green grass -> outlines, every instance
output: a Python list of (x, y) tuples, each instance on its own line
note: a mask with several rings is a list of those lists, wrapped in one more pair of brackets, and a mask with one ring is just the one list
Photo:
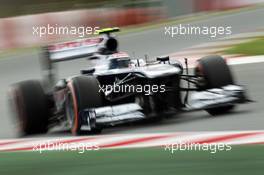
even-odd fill
[(264, 55), (264, 36), (263, 38), (257, 39), (249, 42), (243, 43), (233, 46), (233, 47), (226, 50), (225, 51), (226, 54), (234, 54), (251, 55)]
[(42, 175), (46, 174), (53, 175), (87, 175), (91, 174), (104, 175), (114, 175), (118, 174), (123, 175), (164, 175), (168, 174), (191, 175), (225, 175), (229, 174), (234, 175), (263, 174), (264, 166), (264, 146), (259, 145), (257, 146), (250, 145), (252, 146), (233, 146), (232, 150), (227, 152), (223, 151), (212, 154), (208, 152), (200, 151), (179, 151), (173, 154), (161, 148), (129, 149), (102, 150), (96, 151), (88, 151), (83, 154), (80, 154), (76, 152), (45, 152), (41, 154), (34, 152), (0, 153), (0, 175)]

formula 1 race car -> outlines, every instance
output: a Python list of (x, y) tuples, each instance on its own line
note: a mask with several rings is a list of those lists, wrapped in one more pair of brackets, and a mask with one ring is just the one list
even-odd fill
[[(63, 124), (70, 129), (73, 134), (92, 133), (99, 133), (104, 127), (113, 126), (119, 124), (143, 120), (154, 117), (163, 117), (166, 113), (175, 114), (179, 112), (198, 110), (205, 110), (212, 115), (222, 114), (231, 111), (236, 104), (248, 102), (244, 88), (235, 84), (231, 72), (224, 59), (220, 56), (209, 56), (202, 58), (198, 61), (193, 74), (189, 74), (188, 63), (185, 59), (186, 67), (176, 60), (172, 60), (167, 56), (159, 57), (155, 60), (149, 61), (142, 59), (131, 58), (127, 53), (118, 51), (118, 42), (112, 33), (119, 31), (119, 28), (108, 28), (98, 31), (99, 36), (91, 38), (61, 43), (50, 45), (44, 48), (43, 64), (45, 68), (46, 76), (45, 81), (42, 82), (34, 80), (24, 81), (13, 85), (10, 92), (16, 115), (19, 121), (21, 130), (25, 135), (44, 133), (50, 128), (56, 125)], [(80, 75), (65, 78), (55, 82), (55, 73), (53, 65), (57, 62), (76, 59), (87, 58), (97, 62), (96, 66), (80, 71)]]

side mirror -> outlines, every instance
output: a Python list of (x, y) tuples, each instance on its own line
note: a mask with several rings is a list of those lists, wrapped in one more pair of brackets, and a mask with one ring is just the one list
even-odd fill
[(97, 56), (91, 56), (86, 59), (88, 60), (95, 60), (100, 58)]
[(165, 64), (166, 61), (170, 62), (169, 61), (169, 56), (166, 56), (162, 57), (157, 57), (156, 60)]
[(95, 68), (87, 68), (89, 69), (82, 70), (80, 71), (82, 75), (89, 74), (93, 74), (95, 72)]

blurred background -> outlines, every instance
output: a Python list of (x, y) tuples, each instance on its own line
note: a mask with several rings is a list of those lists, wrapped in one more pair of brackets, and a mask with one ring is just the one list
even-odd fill
[[(117, 33), (121, 50), (142, 59), (146, 53), (152, 59), (161, 55), (168, 55), (172, 58), (183, 62), (185, 58), (189, 58), (190, 65), (194, 65), (196, 60), (206, 55), (220, 54), (227, 60), (243, 56), (260, 56), (263, 60), (264, 51), (263, 47), (264, 43), (263, 37), (264, 25), (264, 0), (129, 0), (125, 1), (117, 0), (24, 0), (17, 1), (13, 0), (0, 0), (0, 88), (0, 138), (8, 138), (17, 137), (17, 128), (9, 110), (8, 99), (8, 91), (11, 84), (28, 79), (42, 79), (45, 72), (41, 71), (41, 66), (39, 61), (43, 56), (39, 46), (43, 46), (50, 43), (73, 39), (81, 37), (73, 35), (62, 34), (46, 35), (42, 37), (33, 34), (33, 27), (49, 26), (86, 27), (121, 27), (121, 33)], [(121, 126), (104, 130), (103, 134), (124, 133), (131, 134), (188, 131), (206, 131), (251, 130), (263, 129), (264, 99), (263, 92), (264, 84), (259, 81), (263, 74), (263, 63), (233, 66), (234, 74), (240, 84), (248, 86), (249, 97), (259, 102), (247, 105), (239, 106), (237, 112), (218, 118), (212, 118), (204, 111), (176, 115), (173, 119), (156, 124), (136, 126)], [(164, 34), (164, 27), (176, 26), (180, 24), (189, 24), (195, 26), (215, 26), (232, 27), (232, 35), (219, 35), (214, 38), (204, 35), (178, 35), (174, 37)], [(85, 59), (81, 59), (57, 64), (56, 63), (58, 78), (71, 76), (79, 73), (79, 69), (84, 69), (92, 64)], [(64, 136), (65, 132), (51, 132), (49, 134)], [(254, 58), (246, 58), (248, 62)]]
[[(129, 31), (124, 35), (118, 35), (121, 49), (131, 54), (136, 52), (137, 57), (148, 53), (150, 57), (167, 54), (173, 59), (189, 58), (191, 64), (204, 55), (215, 54), (222, 54), (226, 59), (235, 60), (241, 56), (257, 56), (244, 58), (258, 61), (250, 64), (232, 65), (235, 77), (241, 85), (246, 85), (250, 98), (257, 102), (237, 107), (236, 112), (218, 117), (211, 117), (204, 111), (180, 114), (170, 119), (155, 123), (139, 125), (120, 126), (116, 128), (108, 128), (103, 131), (102, 135), (121, 134), (164, 133), (178, 132), (229, 131), (233, 130), (242, 131), (263, 130), (264, 117), (263, 70), (264, 63), (256, 59), (263, 59), (264, 51), (264, 4), (264, 0), (125, 0), (6, 0), (0, 0), (0, 122), (0, 147), (4, 145), (3, 138), (8, 139), (17, 137), (19, 133), (9, 110), (7, 93), (10, 85), (19, 81), (42, 78), (39, 60), (42, 56), (38, 47), (54, 42), (79, 38), (73, 35), (50, 35), (42, 37), (33, 34), (33, 27), (51, 25), (56, 26), (116, 27)], [(0, 155), (0, 174), (16, 174), (23, 175), (37, 174), (102, 174), (106, 172), (110, 174), (177, 174), (212, 174), (230, 174), (234, 175), (249, 174), (263, 174), (263, 146), (254, 145), (247, 147), (236, 147), (230, 152), (219, 153), (213, 156), (207, 152), (196, 152), (190, 151), (178, 153), (173, 156), (166, 154), (162, 149), (108, 150), (100, 152), (92, 152), (81, 156), (71, 152), (51, 153), (44, 156), (34, 152), (10, 153), (4, 153)], [(189, 23), (196, 26), (232, 26), (232, 35), (238, 35), (238, 37), (228, 36), (222, 41), (220, 37), (212, 38), (207, 36), (187, 35), (178, 36), (174, 38), (164, 34), (164, 26), (175, 26), (180, 23)], [(89, 64), (85, 59), (60, 63), (59, 68), (59, 77), (65, 77), (79, 73), (80, 68), (85, 68)], [(64, 137), (71, 134), (58, 130), (45, 135), (35, 136), (40, 138), (57, 137)], [(19, 52), (19, 48), (30, 48), (24, 52)]]
[(129, 0), (125, 1), (119, 0), (34, 0), (22, 0), (18, 1), (14, 0), (1, 0), (0, 13), (0, 50), (4, 49), (24, 47), (28, 47), (71, 38), (74, 36), (64, 35), (50, 35), (46, 37), (40, 37), (32, 34), (33, 32), (32, 28), (35, 26), (46, 26), (46, 24), (62, 26), (91, 26), (89, 27), (99, 26), (99, 28), (117, 26), (121, 27), (128, 26), (133, 26), (141, 24), (153, 23), (163, 21), (168, 19), (180, 17), (192, 14), (233, 9), (243, 7), (255, 5), (264, 2), (264, 0)]

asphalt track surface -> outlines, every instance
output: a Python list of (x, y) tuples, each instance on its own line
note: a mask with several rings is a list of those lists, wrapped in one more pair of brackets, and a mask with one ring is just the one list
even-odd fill
[[(216, 117), (212, 117), (204, 111), (186, 113), (177, 115), (173, 118), (168, 119), (158, 122), (135, 125), (123, 126), (105, 129), (102, 134), (131, 133), (170, 132), (177, 131), (213, 131), (236, 130), (262, 130), (264, 121), (264, 85), (263, 81), (264, 69), (264, 63), (259, 63), (255, 64), (249, 64), (232, 66), (234, 74), (238, 83), (246, 86), (250, 98), (257, 102), (238, 106), (234, 113)], [(39, 61), (40, 53), (36, 51), (12, 56), (0, 60), (0, 134), (0, 138), (8, 138), (17, 136), (16, 128), (8, 107), (7, 100), (7, 93), (9, 85), (16, 82), (29, 79), (41, 79), (41, 73)], [(168, 35), (164, 35), (164, 27), (125, 35), (119, 37), (121, 50), (127, 51), (131, 54), (135, 52), (136, 57), (143, 57), (144, 54), (148, 54), (151, 58), (157, 55), (163, 55), (181, 50), (197, 44), (213, 41), (220, 37), (212, 38), (207, 36), (191, 35), (179, 36), (172, 38)], [(264, 16), (264, 8), (215, 17), (208, 17), (208, 19), (197, 21), (189, 24), (199, 26), (232, 26), (232, 34), (236, 34), (255, 30), (260, 28), (264, 28), (264, 21), (262, 20)], [(87, 60), (77, 60), (58, 64), (59, 76), (62, 77), (74, 74), (78, 74), (80, 68), (88, 66)], [(58, 136), (67, 135), (67, 133), (58, 131), (47, 134), (50, 136)]]

